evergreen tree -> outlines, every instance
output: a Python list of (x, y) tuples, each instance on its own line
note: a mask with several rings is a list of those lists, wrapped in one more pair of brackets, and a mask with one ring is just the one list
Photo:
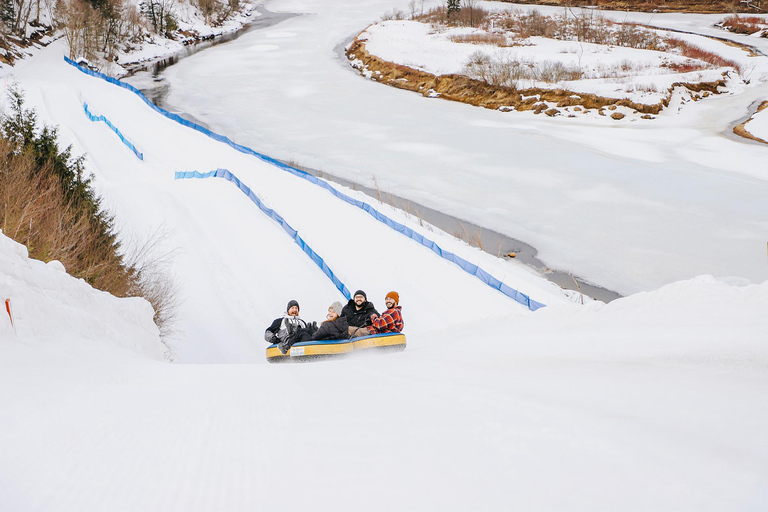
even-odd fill
[(455, 15), (458, 14), (461, 8), (460, 1), (462, 0), (447, 0), (447, 15), (450, 20), (454, 14)]
[(14, 0), (2, 0), (0, 3), (0, 19), (4, 23), (6, 27), (11, 28), (15, 21), (15, 14), (16, 12), (15, 7)]

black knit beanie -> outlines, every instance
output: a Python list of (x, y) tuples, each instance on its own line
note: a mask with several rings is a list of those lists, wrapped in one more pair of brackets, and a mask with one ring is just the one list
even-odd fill
[(367, 302), (367, 297), (366, 293), (362, 290), (358, 290), (354, 293), (353, 298), (357, 295), (362, 295), (365, 299)]
[(286, 309), (286, 313), (291, 307), (295, 306), (299, 309), (299, 305), (297, 301), (295, 300), (290, 300), (288, 304)]

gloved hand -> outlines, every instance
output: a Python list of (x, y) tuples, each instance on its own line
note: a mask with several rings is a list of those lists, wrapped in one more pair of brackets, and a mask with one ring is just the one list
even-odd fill
[(273, 344), (275, 343), (275, 338), (276, 338), (275, 334), (271, 331), (267, 330), (265, 333), (265, 339), (268, 343)]

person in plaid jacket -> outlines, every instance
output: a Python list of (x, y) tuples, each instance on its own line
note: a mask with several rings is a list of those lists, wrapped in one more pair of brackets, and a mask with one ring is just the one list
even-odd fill
[(371, 334), (395, 332), (401, 332), (404, 326), (404, 323), (401, 312), (401, 306), (399, 306), (399, 293), (392, 291), (386, 295), (385, 302), (387, 310), (380, 315), (371, 315), (372, 325), (368, 327)]

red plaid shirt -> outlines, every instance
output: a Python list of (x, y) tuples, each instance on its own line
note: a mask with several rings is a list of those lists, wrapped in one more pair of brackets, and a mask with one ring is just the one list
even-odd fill
[(386, 310), (383, 314), (373, 319), (370, 329), (375, 333), (401, 332), (404, 326), (403, 318), (402, 318), (400, 306), (395, 306), (394, 308)]

